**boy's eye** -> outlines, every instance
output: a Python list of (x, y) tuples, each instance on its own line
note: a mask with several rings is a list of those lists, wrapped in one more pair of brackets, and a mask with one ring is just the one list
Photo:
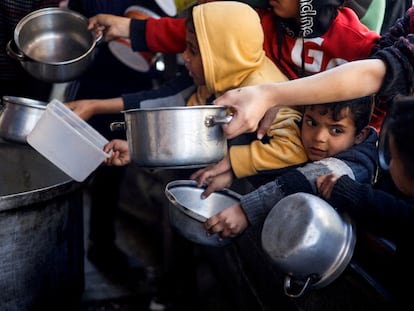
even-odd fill
[(311, 127), (316, 125), (317, 124), (313, 121), (315, 120), (310, 119), (308, 119), (305, 121), (308, 126)]
[(344, 132), (343, 129), (339, 128), (332, 128), (331, 131), (333, 135), (339, 135), (343, 133)]

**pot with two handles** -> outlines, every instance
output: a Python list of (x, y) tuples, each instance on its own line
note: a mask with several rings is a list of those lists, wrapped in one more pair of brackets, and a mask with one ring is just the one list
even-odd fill
[(189, 168), (196, 168), (216, 163), (223, 158), (227, 150), (227, 141), (220, 125), (230, 122), (232, 116), (227, 114), (226, 107), (222, 106), (206, 105), (204, 106), (187, 106), (133, 109), (124, 111), (125, 122), (115, 122), (111, 124), (111, 130), (125, 129), (128, 142), (131, 161), (141, 167), (170, 169)]
[(102, 36), (96, 36), (95, 32), (88, 29), (88, 19), (82, 15), (74, 11), (68, 9), (51, 7), (37, 10), (28, 14), (19, 21), (14, 30), (14, 39), (9, 41), (5, 50), (9, 56), (19, 61), (23, 68), (34, 77), (45, 82), (55, 83), (59, 83), (71, 81), (77, 78), (86, 70), (93, 60), (96, 45), (101, 40)]

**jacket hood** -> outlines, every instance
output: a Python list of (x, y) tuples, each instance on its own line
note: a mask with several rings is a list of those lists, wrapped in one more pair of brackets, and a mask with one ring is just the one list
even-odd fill
[(214, 1), (208, 3), (197, 5), (193, 8), (193, 17), (196, 35), (202, 59), (207, 89), (213, 94), (217, 96), (232, 88), (286, 79), (272, 62), (266, 56), (263, 48), (264, 36), (259, 16), (253, 8), (246, 4), (234, 1)]

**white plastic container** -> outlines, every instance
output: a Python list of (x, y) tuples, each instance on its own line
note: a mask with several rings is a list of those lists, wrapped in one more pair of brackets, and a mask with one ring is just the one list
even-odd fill
[(108, 141), (103, 136), (71, 110), (58, 100), (54, 99), (45, 107), (47, 108), (31, 132), (27, 135), (27, 142), (42, 155), (73, 179), (79, 182), (84, 181), (106, 158), (110, 157), (110, 153), (104, 153), (103, 148)]

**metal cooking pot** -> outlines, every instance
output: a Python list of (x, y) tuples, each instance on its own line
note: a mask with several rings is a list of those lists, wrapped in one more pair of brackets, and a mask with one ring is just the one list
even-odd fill
[(26, 144), (26, 137), (31, 132), (45, 110), (48, 103), (27, 98), (8, 96), (3, 96), (0, 107), (0, 136), (5, 139)]
[(207, 105), (205, 106), (189, 106), (154, 108), (148, 109), (144, 108), (124, 111), (126, 123), (115, 122), (110, 125), (112, 130), (126, 127), (126, 132), (131, 160), (136, 164), (142, 167), (163, 168), (194, 168), (204, 166), (218, 162), (223, 158), (227, 150), (227, 141), (219, 124), (229, 123), (231, 116), (227, 115), (225, 106), (217, 106)]
[(178, 233), (187, 239), (195, 243), (210, 246), (218, 247), (227, 245), (233, 240), (229, 237), (222, 240), (218, 240), (218, 234), (208, 236), (203, 224), (208, 218), (218, 213), (224, 209), (233, 205), (239, 202), (240, 198), (239, 194), (228, 189), (224, 189), (219, 191), (213, 192), (210, 196), (205, 199), (201, 199), (201, 193), (206, 189), (197, 187), (197, 182), (192, 180), (177, 180), (167, 184), (165, 190), (165, 194), (170, 203), (169, 208), (169, 220), (172, 227), (176, 229)]
[(284, 287), (285, 294), (291, 297), (300, 297), (310, 288), (320, 288), (329, 284), (341, 274), (351, 259), (356, 241), (356, 231), (351, 221), (345, 214), (341, 215), (330, 205), (319, 197), (305, 193), (297, 193), (286, 197), (277, 203), (266, 218), (262, 231), (262, 245), (264, 250), (269, 256), (274, 265), (285, 274)]
[(68, 9), (58, 8), (45, 8), (33, 12), (22, 18), (16, 26), (14, 32), (14, 40), (9, 41), (6, 50), (9, 56), (19, 61), (26, 71), (37, 79), (52, 83), (59, 83), (73, 80), (80, 76), (88, 67), (91, 63), (93, 59), (95, 47), (97, 43), (102, 37), (96, 38), (95, 32), (88, 30), (88, 19), (77, 12)]

